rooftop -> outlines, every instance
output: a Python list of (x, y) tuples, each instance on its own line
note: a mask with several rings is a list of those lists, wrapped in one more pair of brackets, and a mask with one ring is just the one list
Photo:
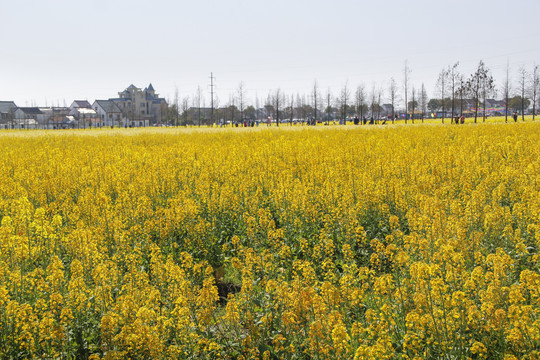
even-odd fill
[(96, 104), (96, 103), (105, 111), (109, 113), (121, 113), (121, 111), (119, 107), (112, 101), (106, 100), (95, 100), (94, 104)]
[(17, 107), (13, 101), (0, 101), (0, 113), (8, 113), (13, 110), (17, 108)]
[(83, 108), (90, 108), (92, 107), (90, 103), (86, 100), (75, 100), (74, 102), (76, 106), (76, 107)]
[(26, 114), (29, 115), (40, 115), (44, 113), (37, 107), (19, 107), (18, 110), (20, 110)]

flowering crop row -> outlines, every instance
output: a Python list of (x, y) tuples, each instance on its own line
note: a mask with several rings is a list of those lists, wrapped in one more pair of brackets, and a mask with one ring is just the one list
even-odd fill
[(0, 141), (0, 358), (213, 359), (219, 358), (300, 359), (352, 358), (357, 359), (538, 359), (540, 355), (540, 123), (484, 124), (455, 127), (431, 125), (413, 127), (355, 128), (188, 130), (97, 130), (62, 133), (3, 134)]

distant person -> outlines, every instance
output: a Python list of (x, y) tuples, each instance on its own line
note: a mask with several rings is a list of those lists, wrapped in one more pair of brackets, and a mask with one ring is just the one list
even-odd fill
[(462, 114), (460, 119), (460, 123), (463, 124), (465, 123), (465, 118), (463, 114)]
[(518, 116), (517, 112), (514, 112), (513, 117), (514, 121), (517, 122)]
[(359, 123), (359, 118), (360, 117), (356, 116), (354, 118), (354, 125), (358, 125)]

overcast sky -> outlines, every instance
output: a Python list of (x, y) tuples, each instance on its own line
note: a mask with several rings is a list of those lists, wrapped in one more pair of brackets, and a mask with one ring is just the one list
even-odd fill
[(199, 85), (209, 101), (211, 71), (216, 78), (215, 83), (220, 105), (225, 105), (242, 80), (250, 100), (266, 98), (269, 92), (279, 88), (287, 94), (308, 93), (316, 80), (323, 94), (330, 88), (336, 96), (346, 82), (352, 90), (362, 83), (370, 90), (375, 86), (387, 89), (390, 78), (395, 77), (401, 88), (405, 60), (411, 69), (410, 82), (418, 88), (424, 82), (430, 96), (434, 93), (436, 78), (442, 68), (459, 61), (461, 71), (468, 76), (482, 59), (491, 70), (499, 86), (503, 82), (507, 61), (514, 78), (520, 65), (532, 70), (534, 64), (540, 64), (540, 0), (380, 0), (376, 1), (344, 0), (220, 0), (177, 1), (167, 0), (0, 0), (0, 100), (13, 100), (20, 106), (69, 104), (75, 99), (104, 99), (113, 97), (131, 84), (144, 88), (151, 82), (159, 95), (172, 100), (178, 88), (179, 97), (192, 96)]

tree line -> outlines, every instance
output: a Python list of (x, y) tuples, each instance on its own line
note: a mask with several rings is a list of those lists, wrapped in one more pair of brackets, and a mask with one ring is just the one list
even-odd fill
[(330, 88), (322, 90), (316, 80), (308, 93), (287, 94), (279, 88), (270, 90), (265, 98), (249, 98), (246, 86), (242, 81), (225, 103), (221, 104), (214, 91), (213, 74), (210, 99), (206, 99), (200, 85), (193, 95), (180, 98), (177, 90), (168, 108), (166, 120), (170, 125), (250, 124), (257, 122), (266, 122), (269, 118), (277, 125), (287, 123), (344, 122), (348, 119), (355, 117), (377, 121), (381, 119), (393, 121), (401, 119), (406, 122), (425, 119), (433, 114), (443, 122), (464, 114), (474, 118), (474, 122), (484, 121), (488, 115), (488, 100), (499, 97), (504, 109), (502, 113), (506, 118), (513, 113), (519, 113), (523, 121), (526, 112), (532, 104), (531, 112), (534, 120), (539, 99), (540, 77), (539, 65), (535, 65), (529, 70), (522, 66), (517, 71), (517, 79), (510, 78), (510, 67), (507, 62), (505, 77), (498, 87), (491, 71), (482, 59), (472, 74), (466, 75), (461, 72), (457, 62), (443, 68), (438, 75), (434, 97), (429, 98), (423, 82), (419, 88), (411, 84), (411, 70), (406, 61), (403, 68), (403, 78), (399, 81), (392, 77), (383, 85), (373, 85), (368, 89), (363, 83), (353, 87), (347, 81), (335, 95)]

